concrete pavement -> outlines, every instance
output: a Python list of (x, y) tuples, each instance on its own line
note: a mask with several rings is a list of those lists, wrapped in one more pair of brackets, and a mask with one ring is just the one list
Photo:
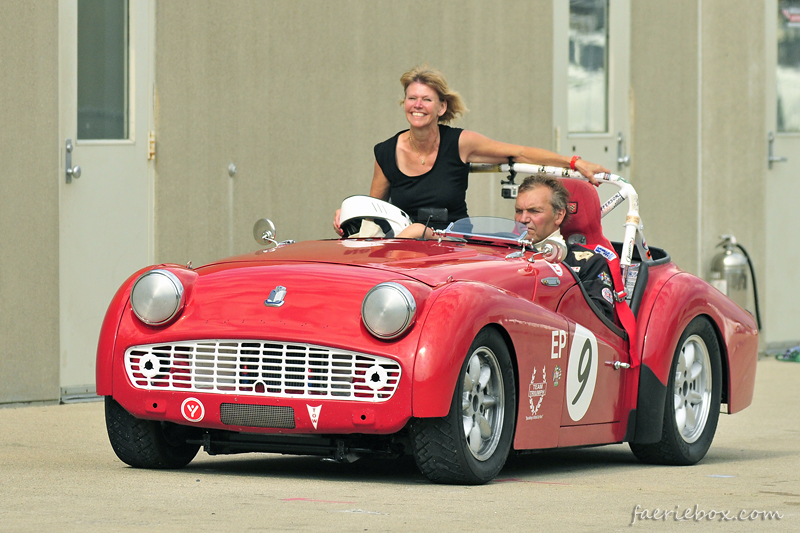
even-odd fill
[[(714, 442), (705, 460), (693, 467), (659, 467), (640, 464), (625, 445), (539, 453), (511, 459), (497, 480), (480, 488), (429, 484), (411, 461), (362, 460), (351, 465), (326, 464), (315, 458), (257, 454), (210, 457), (201, 451), (187, 468), (177, 471), (132, 470), (116, 458), (106, 438), (102, 402), (0, 409), (0, 531), (420, 531), (493, 530), (520, 531), (629, 531), (635, 529), (698, 531), (748, 530), (755, 526), (766, 531), (798, 531), (800, 522), (800, 364), (779, 362), (771, 358), (759, 361), (754, 404), (735, 416), (722, 415)], [(660, 520), (644, 519), (657, 509), (672, 512)], [(766, 520), (752, 512), (778, 512), (783, 518)]]

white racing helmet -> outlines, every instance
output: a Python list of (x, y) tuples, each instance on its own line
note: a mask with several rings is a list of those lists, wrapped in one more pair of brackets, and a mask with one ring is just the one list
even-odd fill
[[(390, 203), (364, 195), (357, 195), (346, 198), (342, 203), (340, 214), (340, 226), (344, 233), (345, 238), (358, 236), (363, 237), (376, 237), (381, 236), (392, 237), (398, 234), (412, 223), (410, 217), (403, 211)], [(367, 228), (372, 227), (375, 231)], [(365, 226), (362, 232), (362, 225)], [(379, 232), (375, 225), (379, 227)]]

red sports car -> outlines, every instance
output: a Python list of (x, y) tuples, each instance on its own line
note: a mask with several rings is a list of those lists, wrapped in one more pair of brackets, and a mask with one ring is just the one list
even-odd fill
[[(257, 223), (257, 237), (274, 245), (260, 251), (198, 267), (162, 264), (132, 274), (113, 298), (101, 329), (97, 358), (97, 392), (105, 397), (107, 430), (113, 449), (122, 461), (137, 468), (180, 468), (191, 462), (201, 445), (208, 454), (259, 452), (312, 455), (348, 462), (366, 455), (413, 455), (422, 473), (435, 482), (480, 484), (496, 477), (512, 450), (518, 451), (627, 442), (642, 462), (691, 465), (704, 457), (714, 437), (722, 402), (732, 414), (751, 404), (757, 359), (757, 330), (752, 316), (704, 281), (675, 267), (666, 251), (648, 247), (642, 237), (635, 191), (617, 175), (603, 175), (600, 180), (620, 186), (620, 193), (602, 207), (593, 186), (570, 178), (572, 216), (563, 237), (580, 234), (589, 247), (606, 256), (614, 271), (617, 320), (610, 321), (592, 304), (574, 271), (559, 262), (564, 252), (555, 242), (536, 250), (513, 220), (479, 217), (461, 220), (427, 240), (378, 237), (276, 243), (270, 222)], [(600, 216), (627, 198), (629, 205), (625, 243), (610, 243), (601, 235)], [(559, 169), (516, 164), (516, 172), (571, 174)], [(380, 208), (363, 216), (391, 231), (396, 218), (381, 219)], [(475, 170), (510, 170), (506, 165)]]

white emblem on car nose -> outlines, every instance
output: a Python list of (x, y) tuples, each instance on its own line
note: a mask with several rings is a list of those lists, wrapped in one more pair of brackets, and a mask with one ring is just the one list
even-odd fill
[(307, 404), (307, 407), (312, 424), (315, 430), (317, 427), (318, 423), (321, 409), (322, 405), (316, 406), (311, 406)]
[(279, 307), (283, 305), (287, 290), (285, 286), (278, 286), (272, 290), (267, 300), (265, 300), (265, 305), (271, 307)]
[(373, 391), (378, 391), (387, 385), (388, 377), (387, 371), (382, 367), (378, 365), (373, 365), (366, 370), (365, 377), (367, 384)]

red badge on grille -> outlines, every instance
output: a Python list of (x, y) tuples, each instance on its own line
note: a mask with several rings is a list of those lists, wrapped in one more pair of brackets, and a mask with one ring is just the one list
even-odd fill
[(188, 398), (181, 404), (181, 412), (185, 419), (191, 422), (200, 422), (204, 417), (204, 407), (202, 403), (195, 398)]

